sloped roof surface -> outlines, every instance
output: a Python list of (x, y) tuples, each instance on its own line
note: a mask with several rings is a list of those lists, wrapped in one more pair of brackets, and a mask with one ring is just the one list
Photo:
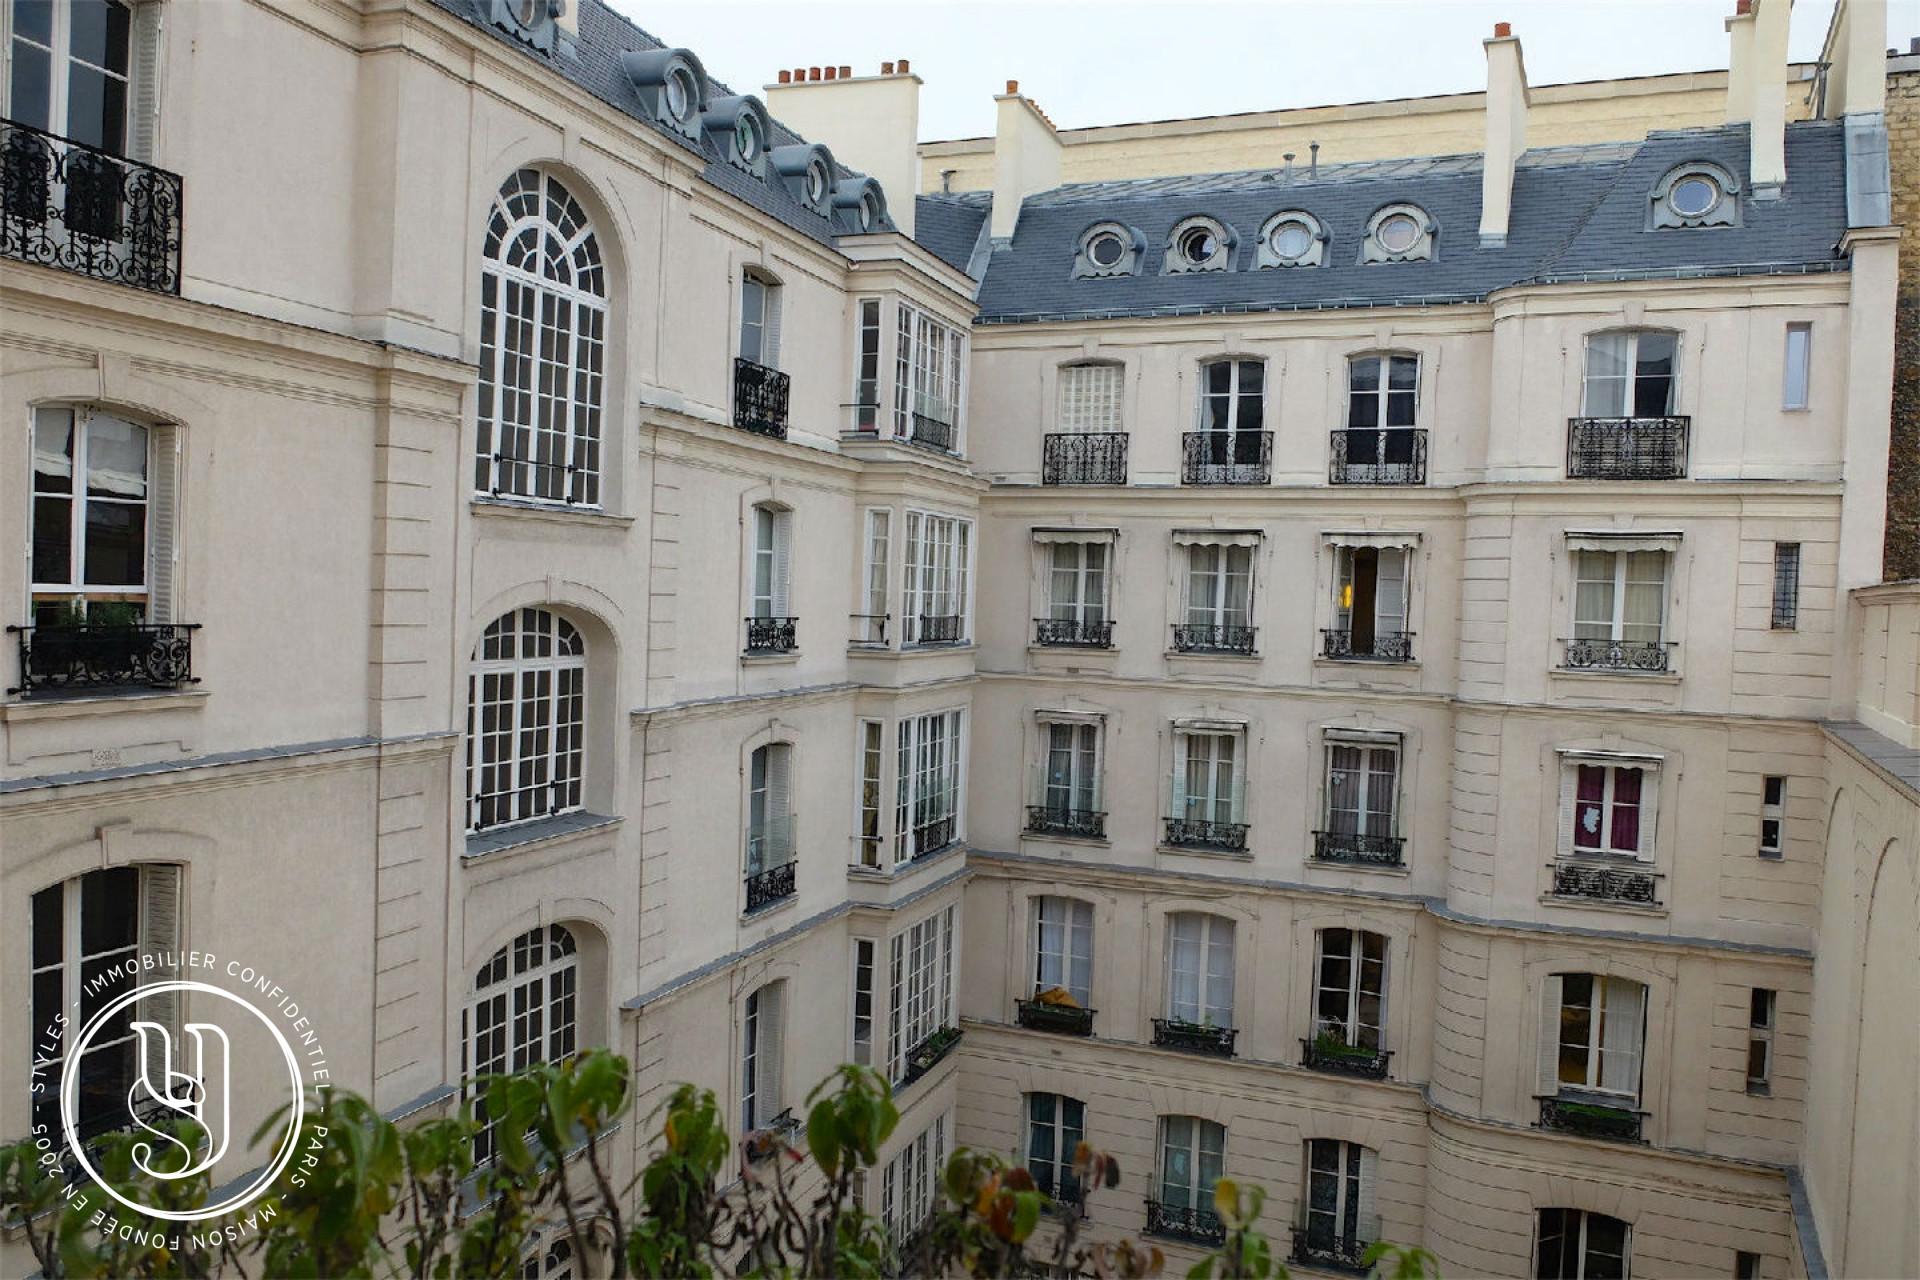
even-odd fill
[(967, 271), (982, 230), (990, 212), (991, 192), (977, 191), (941, 197), (920, 196), (916, 198), (915, 227), (914, 238), (943, 261), (963, 272)]

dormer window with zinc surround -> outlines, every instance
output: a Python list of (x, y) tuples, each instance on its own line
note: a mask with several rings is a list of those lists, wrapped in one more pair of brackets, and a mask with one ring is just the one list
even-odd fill
[(1737, 179), (1724, 168), (1706, 161), (1684, 163), (1668, 171), (1650, 192), (1649, 229), (1698, 228), (1740, 225)]
[(757, 177), (763, 174), (770, 129), (768, 116), (759, 100), (749, 95), (737, 95), (713, 101), (703, 114), (704, 129), (728, 163)]
[(642, 105), (653, 120), (665, 129), (690, 139), (697, 139), (702, 126), (701, 114), (707, 106), (706, 74), (697, 56), (685, 49), (631, 50), (621, 55), (621, 66)]
[(1422, 208), (1409, 204), (1391, 204), (1375, 212), (1369, 220), (1362, 244), (1361, 263), (1420, 261), (1433, 258), (1437, 226)]
[(1073, 278), (1093, 278), (1137, 275), (1145, 245), (1144, 237), (1135, 229), (1116, 223), (1099, 223), (1083, 232), (1079, 240), (1073, 272)]
[(1258, 267), (1265, 268), (1307, 266), (1321, 266), (1324, 261), (1325, 246), (1329, 237), (1317, 219), (1307, 213), (1296, 211), (1284, 211), (1269, 218), (1262, 228), (1258, 244)]
[(1190, 217), (1176, 224), (1169, 236), (1164, 268), (1166, 274), (1178, 273), (1222, 271), (1229, 269), (1237, 239), (1230, 230), (1216, 220), (1206, 217)]

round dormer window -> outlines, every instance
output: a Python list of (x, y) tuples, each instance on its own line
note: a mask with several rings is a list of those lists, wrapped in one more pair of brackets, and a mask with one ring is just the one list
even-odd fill
[(676, 67), (668, 74), (665, 84), (666, 105), (669, 113), (674, 120), (684, 122), (688, 119), (695, 105), (696, 94), (692, 75), (684, 68)]
[(1703, 174), (1690, 174), (1674, 184), (1669, 194), (1669, 201), (1674, 211), (1684, 218), (1698, 218), (1710, 213), (1719, 202), (1721, 194), (1717, 184), (1709, 177)]
[(859, 214), (860, 230), (869, 231), (873, 230), (879, 219), (879, 214), (876, 201), (870, 193), (862, 196), (859, 205)]
[(739, 157), (744, 161), (754, 162), (759, 156), (760, 139), (757, 125), (752, 116), (743, 113), (736, 124), (735, 135), (736, 146)]
[(1314, 242), (1313, 232), (1305, 223), (1298, 221), (1283, 221), (1274, 228), (1268, 241), (1275, 255), (1282, 260), (1295, 261), (1305, 255)]
[(1126, 252), (1126, 245), (1118, 234), (1110, 231), (1097, 234), (1087, 244), (1087, 258), (1096, 266), (1102, 269), (1110, 269), (1119, 265)]
[(1396, 213), (1382, 220), (1376, 231), (1377, 240), (1389, 253), (1403, 253), (1413, 248), (1418, 242), (1421, 232), (1418, 222), (1410, 214)]
[(1207, 265), (1219, 251), (1219, 241), (1211, 229), (1203, 226), (1197, 226), (1187, 230), (1180, 236), (1178, 244), (1180, 255), (1187, 264), (1195, 267)]
[(545, 14), (548, 0), (516, 0), (514, 7), (516, 19), (523, 28), (532, 28)]
[(817, 206), (825, 200), (828, 187), (828, 175), (824, 164), (816, 160), (808, 165), (805, 174), (805, 195), (807, 202)]

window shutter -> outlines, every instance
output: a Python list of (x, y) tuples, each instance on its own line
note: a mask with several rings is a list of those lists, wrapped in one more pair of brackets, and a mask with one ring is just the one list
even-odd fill
[[(141, 876), (142, 890), (140, 940), (143, 953), (163, 952), (178, 949), (180, 943), (179, 920), (180, 866), (165, 864), (143, 866)], [(181, 1032), (178, 993), (168, 993), (142, 1002), (141, 1014), (165, 1027), (176, 1046)]]
[(1373, 1242), (1379, 1239), (1377, 1224), (1378, 1153), (1372, 1149), (1363, 1147), (1360, 1154), (1359, 1189), (1357, 1208), (1357, 1233), (1359, 1241), (1363, 1243)]
[(1556, 844), (1556, 853), (1561, 856), (1570, 855), (1574, 847), (1574, 830), (1577, 769), (1563, 759), (1560, 763), (1559, 804)]
[(127, 140), (127, 158), (149, 164), (154, 162), (159, 108), (159, 36), (164, 9), (159, 0), (145, 0), (132, 8), (130, 40), (131, 50), (129, 121)]
[(756, 1120), (761, 1124), (767, 1124), (784, 1109), (782, 1091), (784, 1030), (784, 982), (774, 982), (762, 989), (759, 994), (760, 1037), (757, 1070)]
[(1538, 1068), (1537, 1077), (1537, 1092), (1542, 1095), (1555, 1095), (1559, 1090), (1558, 1069), (1559, 1043), (1558, 1038), (1561, 1020), (1562, 988), (1562, 976), (1554, 973), (1543, 980), (1537, 1051)]
[(773, 512), (772, 616), (789, 617), (789, 596), (790, 550), (792, 513), (786, 509)]
[(764, 312), (762, 338), (762, 362), (767, 368), (780, 369), (781, 321), (784, 290), (780, 286), (766, 285), (764, 293)]
[(1187, 801), (1186, 782), (1187, 758), (1192, 739), (1187, 735), (1178, 733), (1175, 737), (1174, 764), (1170, 786), (1171, 811), (1168, 816), (1180, 820), (1186, 816)]
[(152, 455), (148, 501), (148, 622), (173, 622), (178, 620), (176, 594), (179, 485), (179, 429), (171, 424), (153, 427), (150, 435)]
[(1407, 582), (1407, 555), (1403, 549), (1382, 549), (1379, 553), (1375, 591), (1376, 602), (1375, 613), (1377, 631), (1405, 631), (1407, 618), (1406, 586)]
[(788, 834), (791, 823), (790, 763), (791, 747), (785, 744), (775, 744), (767, 750), (767, 790), (766, 811), (770, 852), (781, 860), (773, 865), (782, 865), (791, 856), (793, 846)]
[(1602, 1088), (1638, 1097), (1641, 1077), (1640, 1064), (1644, 1033), (1646, 988), (1641, 984), (1619, 978), (1607, 978), (1605, 982), (1605, 1002), (1601, 1049), (1603, 1055)]

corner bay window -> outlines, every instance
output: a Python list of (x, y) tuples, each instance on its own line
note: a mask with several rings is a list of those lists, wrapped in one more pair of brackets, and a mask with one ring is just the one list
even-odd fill
[(896, 1249), (901, 1247), (932, 1215), (943, 1199), (942, 1182), (946, 1165), (951, 1121), (950, 1114), (943, 1113), (924, 1131), (903, 1145), (897, 1155), (885, 1164), (881, 1172), (880, 1216)]
[(906, 519), (905, 577), (903, 592), (903, 642), (911, 644), (961, 643), (966, 637), (971, 610), (971, 522), (954, 517), (909, 510)]
[(948, 906), (889, 939), (887, 1075), (898, 1086), (925, 1070), (924, 1060), (915, 1062), (939, 1033), (958, 1027), (954, 1010), (955, 958), (955, 908)]
[[(534, 1064), (565, 1061), (578, 1049), (578, 957), (575, 939), (567, 928), (553, 925), (525, 932), (495, 953), (476, 973), (473, 1001), (463, 1028), (463, 1076), (471, 1081), (492, 1074), (518, 1072)], [(487, 1125), (474, 1139), (475, 1162), (484, 1164), (498, 1150), (494, 1127), (485, 1116), (484, 1089), (477, 1087), (476, 1117)]]
[(961, 712), (956, 710), (901, 719), (897, 727), (896, 796), (894, 832), (896, 862), (903, 863), (947, 847), (958, 838), (962, 761)]
[(585, 643), (578, 630), (567, 620), (547, 610), (528, 608), (509, 612), (488, 625), (475, 651), (469, 677), (466, 757), (469, 832), (578, 809), (582, 803), (585, 717)]
[(955, 450), (963, 385), (963, 336), (961, 331), (903, 303), (898, 308), (894, 402), (894, 432), (897, 437), (946, 451)]

